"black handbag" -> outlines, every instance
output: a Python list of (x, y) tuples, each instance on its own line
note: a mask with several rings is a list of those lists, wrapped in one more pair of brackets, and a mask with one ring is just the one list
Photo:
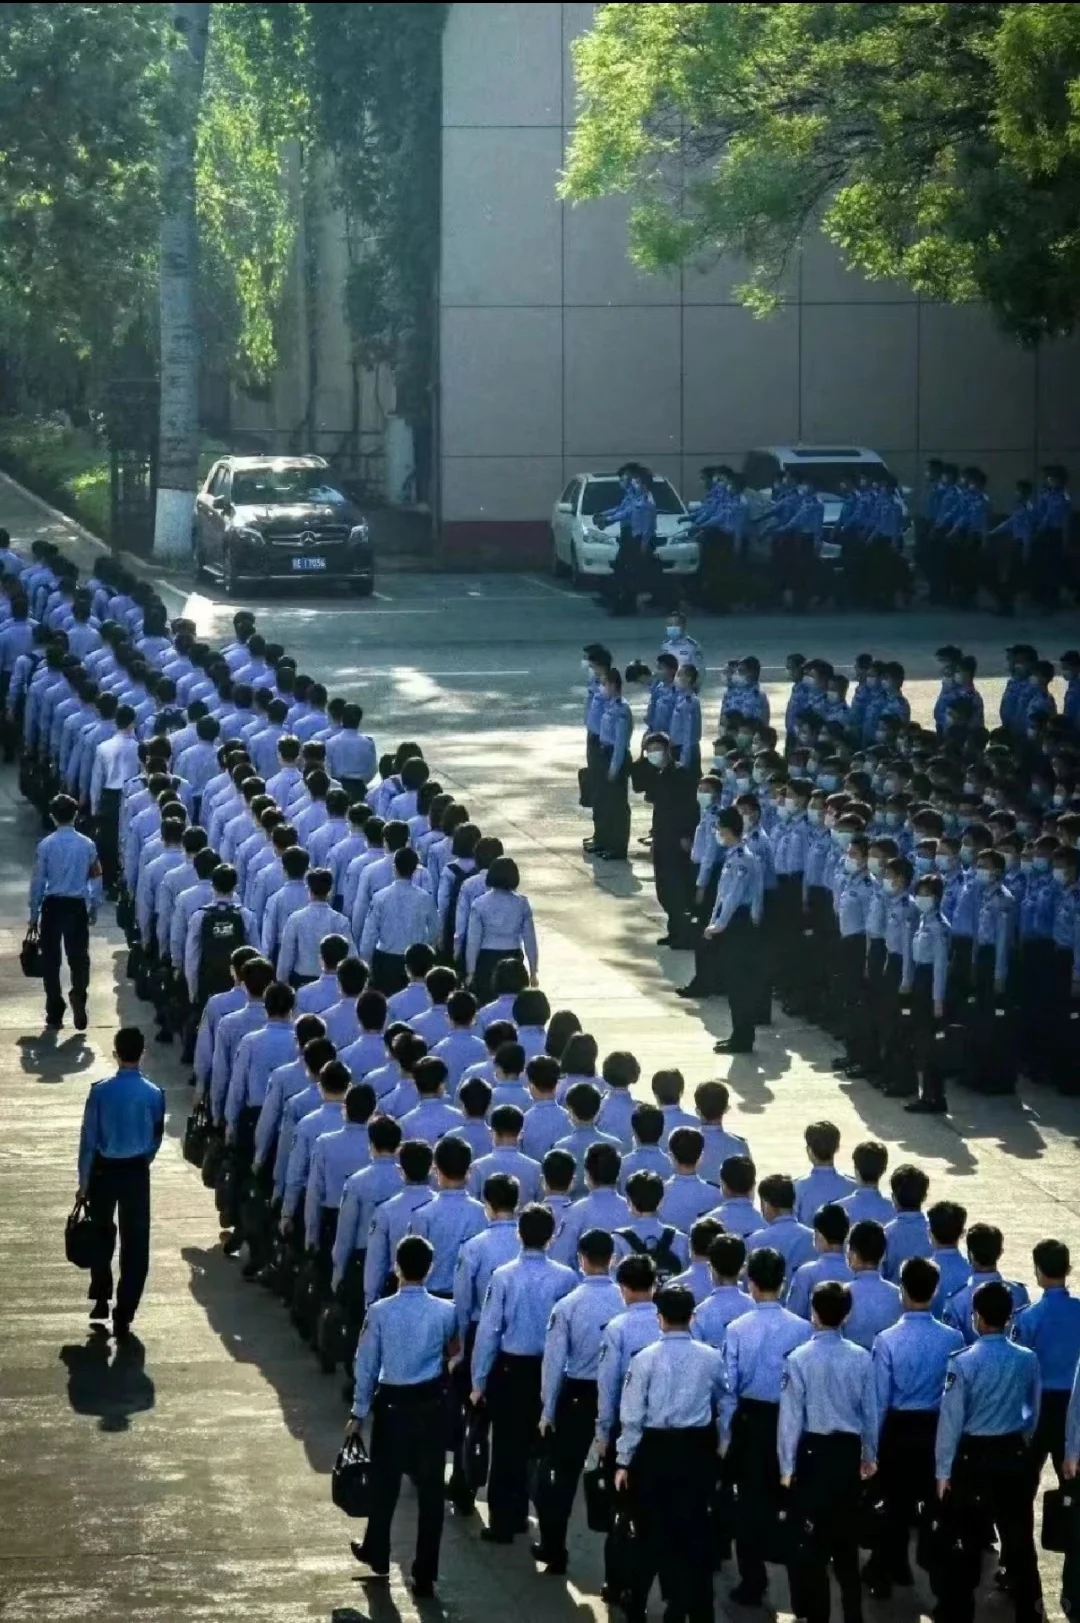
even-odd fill
[(956, 1519), (941, 1501), (930, 1501), (924, 1507), (917, 1526), (915, 1554), (917, 1564), (933, 1577), (962, 1556), (962, 1548)]
[(183, 1155), (188, 1162), (196, 1166), (202, 1167), (209, 1140), (210, 1128), (209, 1108), (204, 1099), (200, 1098), (186, 1121), (183, 1142)]
[(225, 1153), (225, 1145), (223, 1137), (215, 1131), (211, 1130), (206, 1145), (201, 1168), (203, 1185), (209, 1189), (215, 1188)]
[(305, 1258), (297, 1271), (292, 1295), (291, 1316), (294, 1324), (304, 1339), (310, 1339), (314, 1332), (319, 1308), (320, 1290), (317, 1260), (310, 1256)]
[(614, 1514), (614, 1492), (613, 1469), (606, 1460), (602, 1459), (597, 1465), (584, 1471), (582, 1477), (587, 1526), (591, 1532), (607, 1534), (612, 1530)]
[(579, 804), (582, 808), (591, 809), (594, 803), (593, 784), (592, 773), (588, 767), (578, 768)]
[(557, 1472), (553, 1452), (545, 1440), (541, 1445), (540, 1452), (531, 1460), (529, 1472), (529, 1496), (535, 1508), (538, 1519), (541, 1523), (545, 1521), (557, 1490)]
[(20, 962), (23, 975), (27, 978), (41, 979), (43, 975), (43, 965), (38, 926), (34, 924), (28, 928), (20, 950)]
[(79, 1269), (90, 1270), (104, 1250), (111, 1248), (116, 1236), (115, 1224), (102, 1225), (91, 1218), (86, 1200), (77, 1199), (73, 1208), (67, 1219), (65, 1229), (65, 1251), (68, 1261)]
[(487, 1484), (490, 1465), (490, 1420), (485, 1404), (478, 1406), (469, 1406), (464, 1429), (461, 1466), (463, 1477), (474, 1494)]
[(1045, 1551), (1067, 1554), (1073, 1550), (1080, 1535), (1080, 1494), (1073, 1482), (1049, 1491), (1044, 1494), (1040, 1545)]
[(337, 1457), (332, 1473), (331, 1492), (333, 1503), (348, 1516), (355, 1519), (364, 1519), (370, 1516), (372, 1493), (370, 1460), (359, 1436), (354, 1435), (347, 1438)]
[(341, 1307), (335, 1300), (324, 1304), (318, 1314), (315, 1332), (315, 1346), (321, 1369), (326, 1373), (332, 1373), (339, 1363), (343, 1362), (346, 1333), (345, 1317)]
[(605, 1546), (605, 1565), (611, 1590), (621, 1597), (634, 1590), (637, 1584), (640, 1561), (640, 1552), (627, 1494), (616, 1494), (611, 1528)]
[(886, 1527), (888, 1511), (885, 1496), (876, 1476), (864, 1484), (860, 1497), (858, 1520), (858, 1540), (861, 1549), (871, 1551), (879, 1547)]
[(232, 1228), (237, 1220), (240, 1191), (240, 1175), (235, 1152), (232, 1146), (226, 1145), (214, 1187), (216, 1208), (223, 1227)]
[(269, 1234), (271, 1221), (270, 1200), (257, 1175), (252, 1173), (245, 1181), (240, 1200), (240, 1225), (244, 1238), (250, 1243), (264, 1243)]

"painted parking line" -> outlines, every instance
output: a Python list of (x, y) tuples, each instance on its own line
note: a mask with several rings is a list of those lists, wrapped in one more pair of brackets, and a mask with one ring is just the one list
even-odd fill
[(551, 582), (532, 575), (524, 576), (524, 580), (546, 592), (578, 603), (583, 603), (592, 606), (591, 600), (570, 588), (558, 586)]

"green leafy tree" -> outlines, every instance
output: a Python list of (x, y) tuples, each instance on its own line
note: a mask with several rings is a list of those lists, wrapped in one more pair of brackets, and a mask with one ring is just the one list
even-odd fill
[(1067, 5), (907, 4), (608, 4), (574, 48), (581, 102), (561, 190), (575, 202), (619, 191), (631, 195), (630, 252), (644, 268), (664, 269), (720, 251), (743, 259), (750, 270), (739, 296), (760, 312), (771, 309), (801, 236), (820, 224), (850, 265), (872, 278), (897, 278), (929, 297), (946, 301), (987, 300), (1003, 326), (1026, 342), (1072, 329), (1080, 313), (1080, 7)]

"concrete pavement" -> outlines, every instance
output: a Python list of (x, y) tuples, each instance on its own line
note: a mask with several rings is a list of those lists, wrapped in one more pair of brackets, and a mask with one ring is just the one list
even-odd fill
[[(115, 1023), (141, 1014), (124, 982), (117, 932), (98, 930), (88, 1037), (41, 1043), (39, 988), (20, 979), (17, 958), (35, 827), (8, 770), (0, 778), (0, 973), (6, 994), (0, 1007), (0, 1231), (5, 1313), (0, 1322), (0, 1620), (248, 1618), (263, 1623), (361, 1616), (388, 1623), (414, 1615), (396, 1569), (390, 1594), (357, 1583), (346, 1543), (351, 1529), (329, 1503), (328, 1477), (344, 1416), (337, 1381), (323, 1377), (274, 1302), (240, 1280), (217, 1246), (212, 1200), (178, 1149), (188, 1093), (172, 1050), (155, 1050), (150, 1064), (170, 1092), (169, 1135), (155, 1170), (155, 1232), (149, 1292), (138, 1324), (146, 1360), (109, 1361), (87, 1340), (83, 1281), (63, 1262), (62, 1227), (74, 1190), (74, 1156), (85, 1085), (103, 1072)], [(602, 1048), (631, 1047), (646, 1072), (677, 1063), (690, 1084), (727, 1075), (737, 1102), (733, 1128), (749, 1136), (760, 1171), (803, 1169), (802, 1125), (825, 1115), (842, 1127), (845, 1149), (868, 1133), (886, 1140), (894, 1161), (915, 1157), (932, 1173), (934, 1196), (951, 1195), (1007, 1230), (1006, 1272), (1031, 1281), (1030, 1245), (1051, 1232), (1080, 1248), (1079, 1106), (1041, 1091), (1019, 1100), (982, 1100), (957, 1092), (953, 1121), (913, 1118), (860, 1083), (838, 1086), (828, 1069), (834, 1046), (814, 1030), (778, 1022), (752, 1058), (716, 1061), (711, 1043), (728, 1029), (724, 1003), (687, 1010), (673, 995), (690, 961), (653, 944), (661, 930), (645, 856), (613, 873), (582, 861), (575, 775), (580, 758), (580, 647), (595, 636), (613, 642), (620, 661), (655, 652), (660, 620), (608, 622), (588, 601), (539, 576), (385, 576), (372, 601), (344, 604), (281, 595), (254, 601), (261, 623), (333, 690), (359, 694), (381, 746), (417, 736), (439, 775), (518, 859), (539, 919), (543, 984), (555, 1007), (574, 1007)], [(1000, 689), (1001, 645), (1023, 635), (1055, 655), (1078, 639), (1076, 623), (939, 616), (700, 620), (693, 625), (714, 671), (732, 654), (754, 650), (777, 680), (790, 648), (849, 662), (863, 647), (904, 660), (917, 713), (930, 709), (933, 647), (953, 639), (979, 655), (988, 707)], [(478, 1542), (478, 1525), (448, 1524), (439, 1607), (452, 1619), (525, 1609), (541, 1623), (600, 1615), (598, 1541), (576, 1525), (568, 1581), (538, 1578), (524, 1548), (494, 1552)], [(214, 637), (225, 636), (234, 605), (167, 587), (162, 594)], [(20, 497), (0, 488), (0, 520), (22, 541), (53, 524)], [(866, 1606), (877, 1623), (925, 1616), (909, 1596), (889, 1607)], [(410, 1520), (399, 1517), (394, 1557), (407, 1563)], [(1046, 1563), (1049, 1616), (1058, 1617), (1052, 1560)], [(1007, 1616), (1000, 1600), (987, 1599), (981, 1618)], [(716, 715), (715, 685), (706, 689), (707, 728)], [(769, 686), (775, 709), (785, 689)]]

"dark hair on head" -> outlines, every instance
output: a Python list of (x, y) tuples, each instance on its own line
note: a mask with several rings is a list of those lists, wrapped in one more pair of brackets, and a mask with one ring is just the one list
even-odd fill
[(996, 1267), (1002, 1254), (1004, 1242), (1001, 1229), (995, 1225), (979, 1222), (970, 1226), (967, 1235), (967, 1250), (972, 1261), (982, 1268)]
[(747, 1277), (750, 1283), (756, 1285), (759, 1290), (770, 1294), (779, 1292), (782, 1288), (785, 1276), (785, 1263), (783, 1255), (773, 1248), (768, 1246), (755, 1249), (749, 1255), (747, 1263)]
[(390, 1048), (392, 1053), (402, 1071), (411, 1074), (415, 1066), (428, 1053), (428, 1044), (417, 1034), (407, 1028), (394, 1039)]
[(359, 1023), (363, 1032), (374, 1033), (382, 1032), (385, 1026), (387, 1015), (387, 1000), (385, 994), (373, 988), (369, 989), (365, 987), (357, 997), (356, 1011)]
[(977, 1287), (972, 1298), (972, 1304), (975, 1315), (992, 1330), (1004, 1330), (1013, 1314), (1014, 1306), (1010, 1290), (1003, 1282), (992, 1281)]
[(436, 963), (435, 953), (429, 943), (420, 942), (409, 945), (404, 955), (406, 972), (414, 979), (425, 979)]
[(368, 1138), (372, 1149), (381, 1153), (396, 1153), (403, 1137), (400, 1125), (394, 1118), (383, 1115), (374, 1115), (368, 1123)]
[(533, 1056), (526, 1065), (525, 1072), (528, 1082), (539, 1091), (545, 1093), (554, 1093), (557, 1087), (560, 1073), (557, 1061), (545, 1054)]
[(406, 1140), (401, 1144), (398, 1154), (398, 1160), (404, 1177), (409, 1183), (417, 1184), (427, 1182), (433, 1162), (433, 1148), (422, 1140)]
[(483, 1040), (489, 1052), (493, 1057), (503, 1042), (516, 1040), (517, 1031), (512, 1021), (492, 1021), (483, 1032)]
[(842, 1206), (836, 1203), (828, 1203), (819, 1208), (813, 1218), (813, 1228), (828, 1245), (840, 1245), (847, 1239), (850, 1228), (850, 1221)]
[(1036, 1243), (1032, 1253), (1034, 1265), (1046, 1278), (1053, 1280), (1062, 1280), (1068, 1275), (1071, 1265), (1070, 1251), (1068, 1245), (1054, 1238), (1049, 1238)]
[(405, 1281), (409, 1283), (421, 1283), (429, 1274), (435, 1255), (433, 1247), (427, 1239), (418, 1235), (406, 1235), (398, 1244), (395, 1254), (396, 1267)]
[(864, 1183), (876, 1184), (884, 1174), (888, 1165), (888, 1150), (884, 1144), (875, 1140), (867, 1140), (856, 1145), (852, 1153), (852, 1161), (855, 1172)]
[(116, 1033), (114, 1040), (114, 1051), (118, 1060), (123, 1064), (130, 1065), (138, 1064), (142, 1057), (145, 1047), (145, 1039), (140, 1027), (121, 1027)]
[(492, 1111), (489, 1122), (492, 1132), (498, 1136), (519, 1137), (524, 1126), (524, 1113), (514, 1104), (500, 1104)]
[(447, 998), (446, 1005), (448, 1017), (453, 1025), (470, 1026), (474, 1023), (477, 1012), (477, 1000), (471, 992), (464, 990), (456, 990)]
[(697, 1219), (690, 1227), (690, 1247), (692, 1255), (699, 1257), (707, 1256), (712, 1241), (726, 1232), (723, 1223), (717, 1218), (708, 1215)]
[(512, 1013), (515, 1023), (519, 1026), (541, 1027), (545, 1025), (551, 1014), (550, 1006), (546, 995), (537, 989), (527, 989), (518, 994), (514, 1003)]
[(573, 1010), (556, 1010), (549, 1020), (544, 1052), (559, 1061), (571, 1037), (583, 1029), (580, 1020)]
[(737, 1279), (743, 1269), (746, 1259), (746, 1246), (744, 1240), (738, 1236), (729, 1234), (719, 1234), (710, 1244), (708, 1254), (710, 1266), (717, 1276), (726, 1279)]
[(447, 966), (436, 965), (425, 975), (425, 986), (433, 1005), (445, 1005), (452, 994), (458, 987), (458, 978), (455, 970)]
[(582, 1081), (574, 1084), (565, 1095), (565, 1106), (574, 1117), (583, 1122), (593, 1122), (598, 1114), (602, 1101), (601, 1093), (592, 1083)]
[(343, 1095), (351, 1085), (352, 1081), (351, 1075), (346, 1066), (340, 1060), (335, 1059), (330, 1061), (320, 1069), (318, 1080), (321, 1087), (326, 1091), (336, 1095)]
[(653, 1259), (646, 1254), (632, 1254), (622, 1259), (615, 1269), (615, 1279), (617, 1284), (627, 1290), (639, 1294), (651, 1293), (656, 1283), (656, 1268)]
[(541, 1164), (544, 1181), (549, 1190), (555, 1193), (564, 1193), (569, 1191), (576, 1174), (576, 1162), (574, 1157), (569, 1151), (554, 1148), (546, 1153)]
[(929, 1178), (923, 1169), (911, 1163), (905, 1163), (895, 1169), (890, 1180), (890, 1186), (894, 1202), (899, 1211), (919, 1211), (926, 1200), (929, 1189)]
[(729, 1090), (724, 1082), (717, 1080), (711, 1080), (701, 1084), (695, 1089), (694, 1098), (695, 1107), (703, 1120), (711, 1124), (721, 1121), (729, 1106), (730, 1098)]
[(313, 1075), (319, 1075), (325, 1066), (336, 1058), (336, 1045), (327, 1037), (323, 1035), (309, 1040), (302, 1048), (302, 1057), (306, 1067)]
[(512, 858), (500, 856), (491, 863), (487, 871), (487, 883), (489, 888), (510, 891), (516, 891), (520, 883), (520, 875), (517, 865)]
[(593, 1227), (587, 1230), (580, 1236), (577, 1246), (578, 1253), (584, 1260), (594, 1266), (609, 1267), (614, 1253), (614, 1240), (610, 1233), (602, 1229)]
[(664, 1131), (665, 1121), (661, 1110), (653, 1104), (643, 1103), (634, 1108), (631, 1117), (631, 1128), (635, 1138), (643, 1145), (655, 1145), (659, 1143)]
[(413, 1079), (418, 1093), (422, 1096), (434, 1096), (446, 1082), (448, 1075), (448, 1068), (442, 1059), (429, 1054), (417, 1061), (413, 1069)]
[(865, 1264), (875, 1267), (879, 1266), (883, 1260), (886, 1252), (887, 1244), (884, 1227), (873, 1219), (863, 1219), (852, 1226), (847, 1236), (848, 1248)]
[(692, 1290), (682, 1285), (666, 1284), (657, 1291), (655, 1301), (658, 1314), (665, 1322), (681, 1326), (689, 1325), (696, 1305)]
[(616, 1144), (593, 1142), (586, 1148), (584, 1159), (584, 1170), (591, 1182), (597, 1185), (607, 1187), (613, 1186), (617, 1183), (621, 1167), (622, 1156)]
[(638, 1212), (644, 1215), (651, 1215), (657, 1211), (664, 1197), (664, 1183), (658, 1173), (643, 1169), (631, 1174), (626, 1183), (625, 1192), (631, 1206)]
[(630, 1088), (640, 1077), (640, 1066), (634, 1055), (627, 1051), (614, 1051), (605, 1057), (601, 1069), (602, 1078), (609, 1087), (617, 1088)]
[(841, 1326), (850, 1313), (852, 1302), (852, 1295), (850, 1289), (845, 1283), (833, 1280), (820, 1283), (811, 1292), (811, 1307), (813, 1313), (824, 1328), (836, 1329)]
[(492, 989), (496, 996), (515, 995), (528, 987), (529, 973), (526, 967), (519, 959), (508, 957), (497, 962), (492, 975)]
[(549, 1208), (539, 1203), (530, 1203), (521, 1212), (518, 1219), (518, 1232), (523, 1249), (541, 1250), (550, 1243), (555, 1231), (555, 1218)]
[(840, 1131), (832, 1122), (820, 1121), (808, 1125), (804, 1132), (804, 1141), (811, 1154), (819, 1161), (828, 1161), (834, 1158), (839, 1148), (841, 1139)]
[(506, 1215), (516, 1210), (520, 1196), (520, 1181), (510, 1173), (493, 1173), (485, 1179), (482, 1189), (483, 1201), (495, 1212)]
[(377, 1101), (374, 1089), (366, 1081), (350, 1085), (345, 1095), (345, 1117), (351, 1123), (362, 1124), (368, 1121), (374, 1113)]
[(260, 999), (264, 997), (267, 989), (275, 977), (272, 964), (265, 958), (258, 956), (248, 961), (243, 967), (241, 978), (246, 989), (253, 998)]
[(345, 936), (338, 933), (333, 933), (322, 938), (319, 948), (320, 960), (328, 971), (335, 971), (342, 962), (349, 956), (350, 944)]
[(463, 1081), (458, 1089), (456, 1102), (470, 1119), (484, 1119), (491, 1104), (492, 1092), (491, 1085), (482, 1077), (471, 1077)]
[(758, 1190), (760, 1200), (778, 1210), (789, 1211), (795, 1207), (795, 1193), (793, 1181), (787, 1174), (770, 1174), (761, 1181)]
[(658, 1104), (662, 1106), (678, 1105), (685, 1090), (685, 1079), (679, 1069), (665, 1069), (654, 1073), (651, 1085), (654, 1096)]
[(525, 1048), (517, 1041), (501, 1043), (494, 1056), (494, 1063), (505, 1076), (516, 1078), (520, 1076), (525, 1067)]
[(596, 1075), (596, 1066), (599, 1050), (596, 1040), (591, 1034), (579, 1031), (569, 1037), (560, 1057), (563, 1076), (591, 1077)]
[(463, 1137), (445, 1136), (436, 1143), (434, 1151), (434, 1164), (437, 1171), (447, 1178), (454, 1181), (463, 1181), (467, 1177), (472, 1161), (472, 1151), (470, 1145)]
[(286, 983), (275, 981), (270, 984), (264, 996), (264, 1007), (269, 1018), (282, 1019), (292, 1013), (295, 1003), (295, 990)]
[(937, 1245), (952, 1247), (958, 1246), (967, 1222), (967, 1210), (955, 1201), (943, 1200), (934, 1203), (928, 1210), (926, 1215), (931, 1236)]
[(940, 1281), (940, 1269), (932, 1260), (916, 1256), (912, 1256), (905, 1260), (900, 1269), (900, 1283), (908, 1298), (919, 1307), (929, 1306), (937, 1291)]
[(672, 1132), (668, 1141), (668, 1151), (677, 1166), (696, 1166), (704, 1152), (704, 1136), (698, 1129), (689, 1127), (679, 1127)]

